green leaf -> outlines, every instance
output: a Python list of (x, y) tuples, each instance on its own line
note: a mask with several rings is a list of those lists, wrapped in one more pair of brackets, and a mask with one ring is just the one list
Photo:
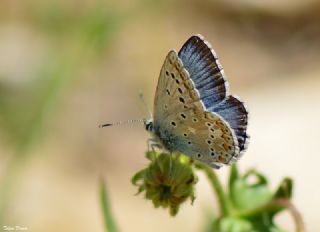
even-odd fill
[(230, 197), (234, 207), (238, 210), (242, 211), (243, 210), (249, 210), (260, 207), (268, 203), (272, 198), (272, 194), (268, 187), (268, 183), (266, 178), (261, 174), (253, 170), (248, 171), (247, 173), (242, 176), (236, 173), (236, 170), (233, 170), (230, 176), (230, 187), (229, 191)]
[(284, 230), (283, 230), (276, 225), (274, 224), (273, 217), (266, 212), (267, 213), (263, 213), (258, 217), (252, 218), (248, 220), (251, 224), (253, 229), (252, 231), (261, 232), (284, 232)]
[(100, 199), (102, 211), (103, 213), (103, 217), (105, 225), (105, 231), (108, 232), (118, 232), (118, 230), (115, 222), (112, 215), (109, 200), (107, 189), (105, 184), (102, 180), (100, 186)]
[(282, 232), (284, 231), (274, 224), (272, 218), (271, 218), (266, 214), (260, 214), (260, 216), (253, 218), (230, 217), (223, 217), (218, 220), (214, 221), (211, 228), (210, 232), (217, 232), (215, 231), (222, 232)]
[(229, 184), (229, 196), (233, 206), (233, 212), (231, 216), (227, 217), (223, 217), (214, 224), (214, 231), (227, 232), (258, 232), (262, 231), (267, 232), (279, 232), (284, 231), (274, 223), (274, 218), (276, 214), (282, 210), (287, 209), (289, 204), (289, 200), (292, 195), (293, 184), (291, 178), (285, 178), (280, 184), (274, 194), (268, 187), (268, 181), (265, 176), (255, 170), (249, 170), (244, 175), (240, 175), (237, 166), (233, 165), (230, 171)]
[(222, 232), (254, 232), (253, 227), (249, 221), (237, 218), (224, 218), (220, 220), (219, 227), (219, 231)]
[(293, 187), (293, 180), (291, 178), (287, 177), (283, 179), (279, 185), (277, 190), (275, 191), (274, 198), (284, 198), (291, 199), (292, 195)]
[(136, 186), (141, 186), (137, 183), (140, 181), (143, 181), (143, 177), (145, 176), (146, 170), (144, 169), (140, 171), (135, 174), (131, 179), (131, 183)]

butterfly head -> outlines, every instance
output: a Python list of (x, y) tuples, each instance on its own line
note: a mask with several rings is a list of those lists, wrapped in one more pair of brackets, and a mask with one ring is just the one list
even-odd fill
[(151, 119), (146, 119), (148, 120), (144, 120), (144, 125), (146, 130), (150, 132), (154, 132), (154, 127), (153, 120)]

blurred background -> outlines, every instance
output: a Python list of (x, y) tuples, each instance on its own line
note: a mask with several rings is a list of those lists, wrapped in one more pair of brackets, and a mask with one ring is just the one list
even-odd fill
[[(215, 199), (206, 179), (200, 174), (196, 191), (197, 197), (193, 205), (185, 204), (175, 218), (171, 218), (166, 210), (156, 209), (141, 196), (134, 196), (137, 190), (130, 183), (131, 176), (147, 164), (144, 154), (148, 135), (141, 124), (101, 129), (97, 129), (100, 123), (148, 117), (147, 113), (138, 97), (139, 92), (143, 92), (148, 105), (152, 108), (154, 93), (161, 66), (168, 51), (173, 48), (179, 50), (183, 43), (193, 34), (200, 33), (212, 44), (225, 70), (232, 92), (245, 101), (250, 111), (249, 132), (251, 139), (248, 150), (239, 163), (240, 169), (257, 168), (271, 178), (271, 186), (275, 187), (284, 176), (291, 176), (295, 182), (293, 202), (302, 213), (308, 231), (319, 231), (318, 209), (320, 193), (318, 163), (320, 159), (318, 147), (320, 124), (320, 0), (298, 0), (269, 1), (247, 0), (184, 0), (168, 1), (136, 0), (132, 1), (44, 0), (1, 0), (0, 9), (0, 231), (6, 225), (27, 227), (29, 232), (52, 231), (104, 231), (98, 196), (99, 178), (105, 179), (109, 189), (113, 212), (121, 231), (199, 231), (203, 229), (209, 215), (215, 210)], [(285, 213), (276, 220), (289, 231), (294, 231), (290, 215)], [(217, 173), (225, 180), (229, 167), (225, 167)]]

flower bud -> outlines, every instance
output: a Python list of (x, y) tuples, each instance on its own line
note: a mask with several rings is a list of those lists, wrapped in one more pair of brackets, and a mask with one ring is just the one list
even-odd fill
[(160, 207), (169, 208), (171, 216), (175, 216), (177, 213), (181, 204), (190, 198), (192, 203), (195, 198), (194, 191), (194, 186), (197, 182), (198, 178), (194, 173), (190, 159), (186, 156), (178, 154), (158, 153), (154, 151), (150, 151), (146, 153), (147, 158), (151, 161), (148, 166), (148, 167), (140, 171), (133, 176), (132, 181), (133, 184), (138, 187), (138, 194), (145, 191), (145, 198), (151, 200), (156, 208)]

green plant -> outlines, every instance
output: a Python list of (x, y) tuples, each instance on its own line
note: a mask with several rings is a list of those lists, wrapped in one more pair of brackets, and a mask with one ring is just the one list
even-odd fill
[(207, 226), (204, 231), (209, 232), (280, 232), (286, 231), (276, 224), (274, 220), (278, 213), (287, 210), (292, 214), (295, 224), (297, 232), (304, 231), (302, 220), (300, 215), (293, 205), (291, 200), (293, 189), (293, 180), (287, 177), (282, 180), (275, 191), (270, 190), (268, 183), (268, 179), (262, 174), (255, 170), (249, 170), (242, 175), (234, 163), (230, 168), (230, 174), (227, 189), (224, 188), (214, 170), (206, 164), (194, 161), (188, 157), (180, 154), (168, 154), (151, 151), (146, 153), (146, 157), (150, 162), (147, 167), (137, 172), (132, 178), (132, 183), (138, 187), (138, 194), (144, 192), (145, 198), (152, 201), (155, 207), (169, 208), (169, 212), (173, 217), (177, 214), (181, 205), (189, 198), (193, 203), (195, 196), (195, 189), (198, 179), (194, 170), (200, 170), (205, 173), (214, 191), (217, 198), (219, 213), (215, 216), (211, 216), (208, 220)]

